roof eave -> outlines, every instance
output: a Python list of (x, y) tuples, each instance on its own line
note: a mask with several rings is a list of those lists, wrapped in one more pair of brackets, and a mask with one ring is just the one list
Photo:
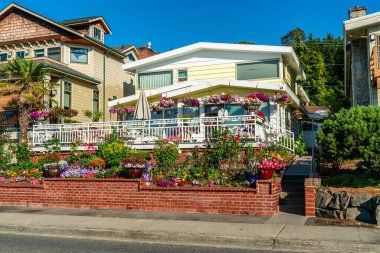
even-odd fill
[(187, 54), (203, 50), (220, 50), (229, 51), (256, 52), (285, 54), (291, 56), (298, 68), (298, 71), (301, 78), (306, 79), (306, 76), (294, 51), (291, 47), (277, 46), (255, 45), (242, 45), (236, 44), (214, 43), (210, 43), (200, 42), (191, 45), (180, 48), (137, 61), (124, 64), (123, 66), (123, 70), (134, 71), (138, 68), (153, 64), (157, 62), (162, 61)]

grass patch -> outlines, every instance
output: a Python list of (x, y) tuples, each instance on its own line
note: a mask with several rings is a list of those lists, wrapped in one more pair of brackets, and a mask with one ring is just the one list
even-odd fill
[(372, 177), (370, 176), (372, 175), (360, 174), (342, 174), (333, 176), (330, 177), (322, 178), (322, 186), (329, 187), (341, 187), (360, 188), (369, 187), (380, 188), (380, 179), (376, 179)]

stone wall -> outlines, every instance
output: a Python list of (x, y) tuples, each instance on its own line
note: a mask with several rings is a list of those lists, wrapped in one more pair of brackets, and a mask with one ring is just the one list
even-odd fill
[(380, 224), (380, 196), (372, 196), (368, 194), (354, 194), (344, 191), (333, 191), (326, 189), (320, 189), (316, 191), (315, 202), (316, 208), (315, 212), (317, 217), (327, 218), (344, 219), (356, 220), (361, 221), (375, 223), (376, 221), (379, 226)]
[(230, 214), (272, 215), (279, 211), (279, 197), (281, 190), (281, 179), (271, 180), (258, 180), (256, 188), (200, 187), (187, 186), (183, 187), (161, 187), (148, 185), (137, 179), (69, 179), (53, 178), (51, 179), (43, 179), (41, 184), (37, 185), (17, 183), (0, 184), (0, 206), (31, 206), (38, 207), (71, 208), (114, 209), (128, 209), (148, 211), (179, 212)]

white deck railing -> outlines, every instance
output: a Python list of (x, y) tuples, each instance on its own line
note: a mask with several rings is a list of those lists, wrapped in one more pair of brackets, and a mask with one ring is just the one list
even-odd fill
[(202, 117), (190, 119), (186, 118), (147, 120), (139, 120), (108, 122), (97, 122), (74, 124), (57, 124), (33, 125), (32, 142), (32, 146), (37, 147), (41, 146), (48, 140), (54, 138), (58, 138), (63, 146), (67, 146), (78, 140), (84, 143), (98, 143), (102, 141), (114, 131), (130, 145), (154, 144), (154, 141), (160, 138), (177, 137), (184, 143), (202, 143), (207, 139), (212, 137), (213, 131), (227, 128), (244, 137), (247, 142), (256, 143), (262, 142), (265, 143), (269, 141), (275, 142), (293, 152), (294, 150), (294, 134), (290, 131), (273, 126), (267, 123), (262, 122), (261, 118), (254, 116), (230, 116), (226, 117)]

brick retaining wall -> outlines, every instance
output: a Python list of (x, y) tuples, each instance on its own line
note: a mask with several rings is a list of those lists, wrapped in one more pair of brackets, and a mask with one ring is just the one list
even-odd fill
[(233, 188), (221, 187), (205, 188), (188, 186), (184, 187), (162, 187), (146, 185), (141, 180), (127, 179), (67, 179), (54, 178), (50, 179), (43, 179), (41, 185), (34, 185), (18, 183), (10, 184), (0, 184), (0, 206), (23, 206), (65, 208), (119, 209), (129, 209), (147, 211), (181, 212), (202, 213), (237, 214), (273, 215), (279, 210), (279, 197), (281, 190), (281, 179), (271, 180), (258, 180), (256, 189), (250, 188)]
[(307, 178), (306, 177), (304, 186), (305, 200), (305, 216), (310, 217), (315, 217), (316, 208), (315, 205), (315, 200), (316, 188), (320, 186), (321, 184), (321, 179), (319, 178)]

